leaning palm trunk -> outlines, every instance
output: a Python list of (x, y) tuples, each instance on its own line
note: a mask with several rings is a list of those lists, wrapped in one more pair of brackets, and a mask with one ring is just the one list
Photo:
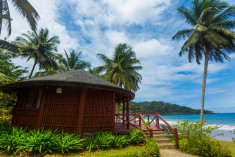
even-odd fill
[(31, 78), (34, 70), (37, 63), (37, 59), (36, 59), (32, 69), (30, 75), (29, 76), (29, 80)]
[(202, 89), (202, 94), (201, 109), (200, 122), (203, 123), (204, 108), (205, 96), (206, 81), (207, 76), (208, 62), (209, 51), (207, 48), (205, 56), (204, 72), (203, 76)]

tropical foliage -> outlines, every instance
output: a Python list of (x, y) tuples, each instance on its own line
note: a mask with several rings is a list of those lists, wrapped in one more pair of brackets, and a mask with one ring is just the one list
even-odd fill
[[(35, 9), (33, 7), (28, 1), (29, 0), (20, 0), (22, 1), (16, 0), (10, 0), (14, 7), (17, 12), (18, 13), (24, 18), (26, 18), (32, 29), (35, 30), (37, 25), (37, 20), (39, 19), (39, 15)], [(11, 34), (11, 23), (12, 19), (10, 15), (9, 5), (8, 4), (8, 0), (2, 0), (0, 3), (1, 8), (0, 9), (1, 14), (0, 15), (0, 34), (3, 27), (3, 24), (5, 24), (9, 35)]]
[(86, 148), (90, 151), (96, 149), (105, 149), (113, 147), (118, 147), (118, 148), (130, 145), (138, 144), (143, 141), (143, 134), (138, 130), (134, 130), (125, 135), (114, 135), (111, 133), (105, 132), (99, 133), (94, 136), (87, 137), (84, 139), (80, 139), (80, 136), (75, 133), (59, 133), (55, 131), (45, 130), (44, 129), (38, 130), (33, 130), (27, 131), (21, 128), (12, 127), (10, 122), (4, 121), (0, 121), (0, 148), (12, 153), (17, 154), (15, 153), (24, 151), (29, 152), (33, 152), (42, 154), (49, 153), (59, 152), (63, 154), (71, 150), (78, 150)]
[(205, 55), (204, 62), (204, 70), (202, 86), (202, 94), (201, 113), (201, 117), (200, 119), (203, 123), (204, 102), (206, 81), (208, 65), (208, 61), (222, 62), (225, 60), (230, 60), (229, 54), (235, 51), (235, 35), (233, 31), (232, 31), (235, 27), (234, 15), (235, 15), (235, 6), (229, 7), (225, 1), (219, 0), (193, 0), (191, 8), (180, 7), (178, 10), (179, 13), (186, 21), (192, 28), (188, 29), (184, 29), (177, 32), (172, 38), (172, 39), (177, 41), (182, 39), (186, 40), (181, 49), (179, 55), (181, 56), (188, 52), (188, 58), (190, 63), (194, 58), (199, 65)]
[(105, 63), (103, 66), (96, 67), (94, 70), (99, 74), (101, 73), (101, 77), (113, 83), (132, 91), (137, 91), (139, 88), (139, 83), (141, 83), (142, 77), (138, 72), (138, 71), (142, 69), (142, 66), (140, 66), (140, 62), (136, 57), (135, 53), (132, 49), (132, 47), (131, 47), (126, 44), (118, 44), (115, 49), (114, 54), (112, 59), (111, 59), (106, 56), (102, 54), (98, 54), (97, 56)]
[(62, 132), (61, 134), (56, 132), (56, 131), (53, 132), (49, 130), (31, 130), (27, 132), (27, 131), (21, 128), (14, 127), (13, 128), (9, 122), (0, 122), (0, 148), (4, 149), (9, 152), (13, 152), (15, 154), (19, 151), (23, 150), (35, 152), (42, 154), (56, 152), (60, 152), (63, 154), (69, 151), (70, 150), (76, 150), (83, 149), (83, 139), (80, 139), (80, 136), (75, 133), (70, 134)]
[[(20, 66), (16, 66), (13, 62), (12, 60), (15, 54), (1, 49), (0, 52), (0, 86), (10, 83), (14, 81), (25, 79), (25, 75), (28, 73), (27, 68), (23, 68)], [(12, 110), (9, 107), (14, 105), (16, 100), (16, 94), (14, 93), (10, 94), (4, 93), (1, 91), (0, 92), (0, 114), (1, 114), (7, 110)]]
[(160, 157), (160, 149), (158, 143), (157, 144), (156, 139), (151, 138), (146, 141), (146, 143), (145, 147), (142, 148), (132, 152), (128, 152), (124, 154), (113, 155), (112, 157)]
[(216, 157), (220, 156), (227, 157), (231, 157), (231, 152), (227, 149), (221, 146), (219, 142), (211, 139), (211, 135), (213, 130), (220, 128), (220, 126), (214, 126), (210, 123), (206, 123), (206, 119), (202, 124), (199, 120), (195, 123), (190, 122), (186, 120), (182, 122), (179, 122), (173, 126), (178, 129), (180, 139), (179, 146), (180, 150), (191, 154), (208, 157)]
[[(157, 113), (162, 114), (200, 114), (200, 110), (196, 109), (193, 109), (189, 107), (184, 106), (180, 106), (176, 104), (166, 103), (168, 102), (156, 101), (149, 102), (145, 101), (147, 102), (130, 102), (130, 112), (133, 113), (148, 113), (153, 114)], [(211, 114), (214, 112), (206, 110), (205, 109), (205, 113), (207, 114)]]
[(124, 147), (130, 145), (137, 144), (143, 141), (143, 135), (141, 131), (137, 130), (132, 130), (134, 131), (130, 131), (128, 134), (124, 135), (113, 135), (112, 133), (108, 132), (99, 132), (94, 136), (90, 136), (86, 138), (85, 139), (85, 146), (89, 151), (97, 149), (105, 149), (113, 147), (120, 147), (118, 148)]
[(45, 29), (41, 28), (39, 32), (34, 31), (32, 32), (28, 31), (28, 33), (23, 33), (22, 36), (17, 37), (16, 40), (17, 44), (21, 49), (20, 55), (27, 58), (28, 61), (32, 59), (34, 60), (34, 64), (30, 73), (29, 78), (31, 78), (36, 65), (39, 64), (39, 69), (48, 69), (53, 68), (57, 66), (55, 59), (57, 56), (55, 52), (57, 51), (57, 44), (59, 44), (60, 43), (59, 38), (60, 37), (56, 36), (49, 37), (49, 33), (48, 29)]
[(86, 69), (90, 68), (91, 64), (83, 60), (82, 59), (82, 52), (77, 52), (74, 50), (73, 50), (69, 53), (68, 54), (66, 50), (65, 53), (66, 58), (62, 58), (61, 61), (65, 67), (65, 71), (70, 71), (80, 69)]
[[(10, 0), (14, 8), (17, 12), (19, 14), (24, 18), (26, 18), (26, 19), (31, 27), (32, 30), (36, 30), (37, 24), (37, 20), (40, 18), (39, 15), (32, 5), (27, 1), (29, 0)], [(12, 29), (11, 22), (12, 20), (8, 3), (8, 0), (1, 0), (0, 3), (0, 34), (2, 34), (3, 25), (7, 29), (8, 35), (9, 36), (11, 35)], [(0, 48), (2, 48), (11, 51), (16, 52), (18, 51), (18, 47), (13, 44), (8, 42), (4, 40), (0, 40)]]

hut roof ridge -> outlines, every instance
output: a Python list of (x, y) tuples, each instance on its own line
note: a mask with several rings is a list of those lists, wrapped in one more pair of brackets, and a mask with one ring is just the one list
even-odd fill
[(115, 84), (114, 84), (99, 77), (81, 69), (77, 70), (75, 70), (67, 72), (56, 74), (40, 77), (38, 77), (9, 84), (5, 86), (6, 88), (11, 87), (28, 85), (37, 84), (43, 85), (44, 84), (63, 84), (76, 85), (87, 86), (105, 88), (109, 88), (119, 90), (130, 93), (130, 94), (134, 96), (134, 93), (126, 89), (120, 87)]

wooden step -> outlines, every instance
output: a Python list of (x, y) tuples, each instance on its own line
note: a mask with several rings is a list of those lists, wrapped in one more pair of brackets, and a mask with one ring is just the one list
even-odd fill
[(157, 143), (172, 143), (172, 141), (168, 138), (164, 138), (160, 139), (156, 139)]
[(176, 149), (176, 148), (175, 144), (171, 143), (160, 143), (158, 144), (161, 150), (162, 149)]
[[(172, 135), (164, 134), (154, 134), (153, 137), (159, 139), (165, 138), (169, 138), (173, 136)], [(147, 139), (148, 138), (151, 136), (147, 135)]]
[[(164, 131), (153, 131), (153, 134), (166, 134), (166, 132)], [(150, 134), (150, 132), (148, 131), (144, 131), (145, 134)]]

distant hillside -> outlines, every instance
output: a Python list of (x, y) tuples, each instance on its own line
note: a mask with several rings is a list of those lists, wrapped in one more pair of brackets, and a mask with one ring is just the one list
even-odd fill
[[(131, 102), (130, 105), (130, 113), (147, 113), (152, 114), (156, 113), (163, 114), (200, 114), (200, 110), (198, 109), (193, 109), (189, 107), (176, 105), (176, 104), (167, 103), (159, 101), (153, 101), (151, 102)], [(207, 114), (213, 114), (213, 111), (205, 110), (204, 113)]]

